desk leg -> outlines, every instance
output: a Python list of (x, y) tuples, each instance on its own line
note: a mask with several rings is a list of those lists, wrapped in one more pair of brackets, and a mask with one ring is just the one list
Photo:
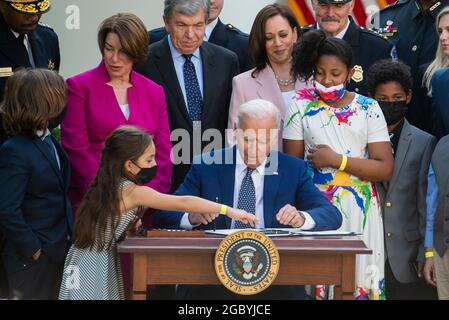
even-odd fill
[(132, 300), (146, 300), (147, 296), (147, 256), (144, 254), (133, 254), (132, 257)]
[(354, 300), (355, 280), (355, 255), (343, 255), (342, 258), (342, 286), (338, 288), (335, 293), (336, 294), (335, 298), (343, 300)]

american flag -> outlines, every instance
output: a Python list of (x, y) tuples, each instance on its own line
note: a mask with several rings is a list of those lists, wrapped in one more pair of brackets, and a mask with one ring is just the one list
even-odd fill
[[(380, 9), (396, 1), (397, 0), (354, 0), (355, 4), (354, 5), (353, 16), (359, 25), (365, 27), (369, 22), (370, 17)], [(287, 0), (290, 7), (294, 12), (301, 26), (311, 24), (315, 22), (311, 2), (311, 0)]]

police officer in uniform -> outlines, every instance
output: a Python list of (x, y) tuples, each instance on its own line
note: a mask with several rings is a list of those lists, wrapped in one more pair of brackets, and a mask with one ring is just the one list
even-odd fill
[(396, 46), (398, 58), (410, 66), (414, 82), (414, 95), (409, 107), (407, 118), (410, 123), (428, 132), (432, 132), (432, 124), (430, 104), (426, 95), (426, 90), (422, 88), (422, 81), (425, 71), (430, 63), (434, 60), (439, 41), (439, 36), (436, 29), (436, 19), (439, 13), (445, 6), (449, 5), (449, 0), (399, 0), (394, 3), (386, 7), (373, 17), (371, 24), (380, 33), (389, 39), (390, 43)]
[(388, 38), (391, 43), (396, 46), (398, 58), (408, 64), (411, 68), (413, 78), (416, 79), (417, 72), (420, 65), (430, 62), (434, 60), (438, 44), (438, 35), (436, 29), (436, 18), (439, 13), (445, 6), (449, 5), (449, 0), (399, 0), (392, 4), (386, 7), (373, 17), (371, 24), (381, 34)]
[[(207, 27), (206, 28), (205, 41), (218, 45), (232, 51), (237, 54), (239, 60), (240, 72), (244, 72), (254, 68), (247, 53), (248, 41), (248, 35), (237, 28), (230, 24), (225, 24), (220, 20), (219, 16), (222, 10), (224, 4), (224, 0), (210, 0), (210, 14)], [(154, 43), (165, 37), (167, 33), (164, 27), (162, 27), (150, 31), (149, 35), (150, 37), (150, 44)]]
[[(56, 33), (49, 27), (38, 23), (43, 13), (47, 12), (50, 8), (49, 0), (0, 0), (0, 101), (3, 97), (5, 84), (9, 76), (11, 76), (15, 69), (22, 67), (44, 68), (58, 71), (60, 63), (60, 55), (58, 38)], [(0, 259), (0, 298), (4, 296), (7, 292), (6, 285), (6, 280), (3, 276), (3, 271), (2, 262)], [(0, 121), (0, 145), (6, 138), (3, 131), (1, 118)], [(1, 236), (0, 232), (0, 246), (2, 245)]]
[(366, 74), (370, 66), (376, 61), (394, 57), (395, 53), (394, 47), (383, 37), (376, 33), (368, 29), (358, 26), (354, 20), (350, 15), (352, 11), (354, 4), (352, 0), (312, 0), (312, 4), (317, 22), (316, 24), (307, 26), (302, 28), (303, 33), (313, 29), (322, 29), (328, 36), (343, 39), (349, 43), (353, 52), (354, 74), (350, 82), (347, 87), (348, 90), (367, 96)]

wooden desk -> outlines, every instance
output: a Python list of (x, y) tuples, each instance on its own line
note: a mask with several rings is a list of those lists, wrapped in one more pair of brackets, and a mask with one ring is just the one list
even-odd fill
[[(193, 285), (220, 285), (214, 267), (214, 258), (216, 249), (223, 238), (209, 235), (204, 238), (129, 238), (119, 245), (119, 253), (132, 253), (132, 300), (146, 300), (146, 285), (188, 284)], [(335, 284), (335, 299), (353, 300), (353, 293), (355, 286), (355, 254), (372, 254), (359, 237), (290, 237), (288, 238), (272, 238), (280, 253), (280, 269), (277, 277), (273, 285), (300, 285)]]

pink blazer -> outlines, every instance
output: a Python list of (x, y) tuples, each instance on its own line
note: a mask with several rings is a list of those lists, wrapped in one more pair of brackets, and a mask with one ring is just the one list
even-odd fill
[(108, 135), (120, 125), (135, 125), (145, 130), (153, 136), (156, 148), (156, 161), (158, 165), (157, 175), (151, 182), (149, 186), (160, 192), (167, 193), (171, 187), (172, 164), (170, 158), (172, 145), (171, 144), (165, 95), (162, 87), (132, 70), (130, 81), (133, 85), (128, 91), (128, 100), (130, 111), (129, 120), (125, 118), (119, 105), (112, 87), (106, 84), (111, 80), (102, 61), (98, 67), (68, 79), (68, 104), (66, 117), (61, 126), (61, 141), (68, 155), (72, 171), (71, 183), (69, 193), (75, 211), (95, 176), (99, 166), (103, 144)]
[[(239, 107), (244, 103), (254, 99), (263, 99), (271, 102), (278, 107), (282, 117), (281, 128), (279, 139), (279, 149), (282, 150), (282, 134), (283, 122), (288, 106), (286, 105), (273, 71), (271, 67), (267, 65), (267, 67), (261, 70), (254, 79), (251, 75), (254, 69), (245, 72), (233, 78), (233, 90), (231, 99), (228, 123), (228, 129), (227, 142), (230, 145), (234, 145), (235, 141), (232, 129), (236, 129), (237, 116)], [(306, 84), (298, 80), (295, 84), (295, 90), (298, 90), (306, 88)]]

